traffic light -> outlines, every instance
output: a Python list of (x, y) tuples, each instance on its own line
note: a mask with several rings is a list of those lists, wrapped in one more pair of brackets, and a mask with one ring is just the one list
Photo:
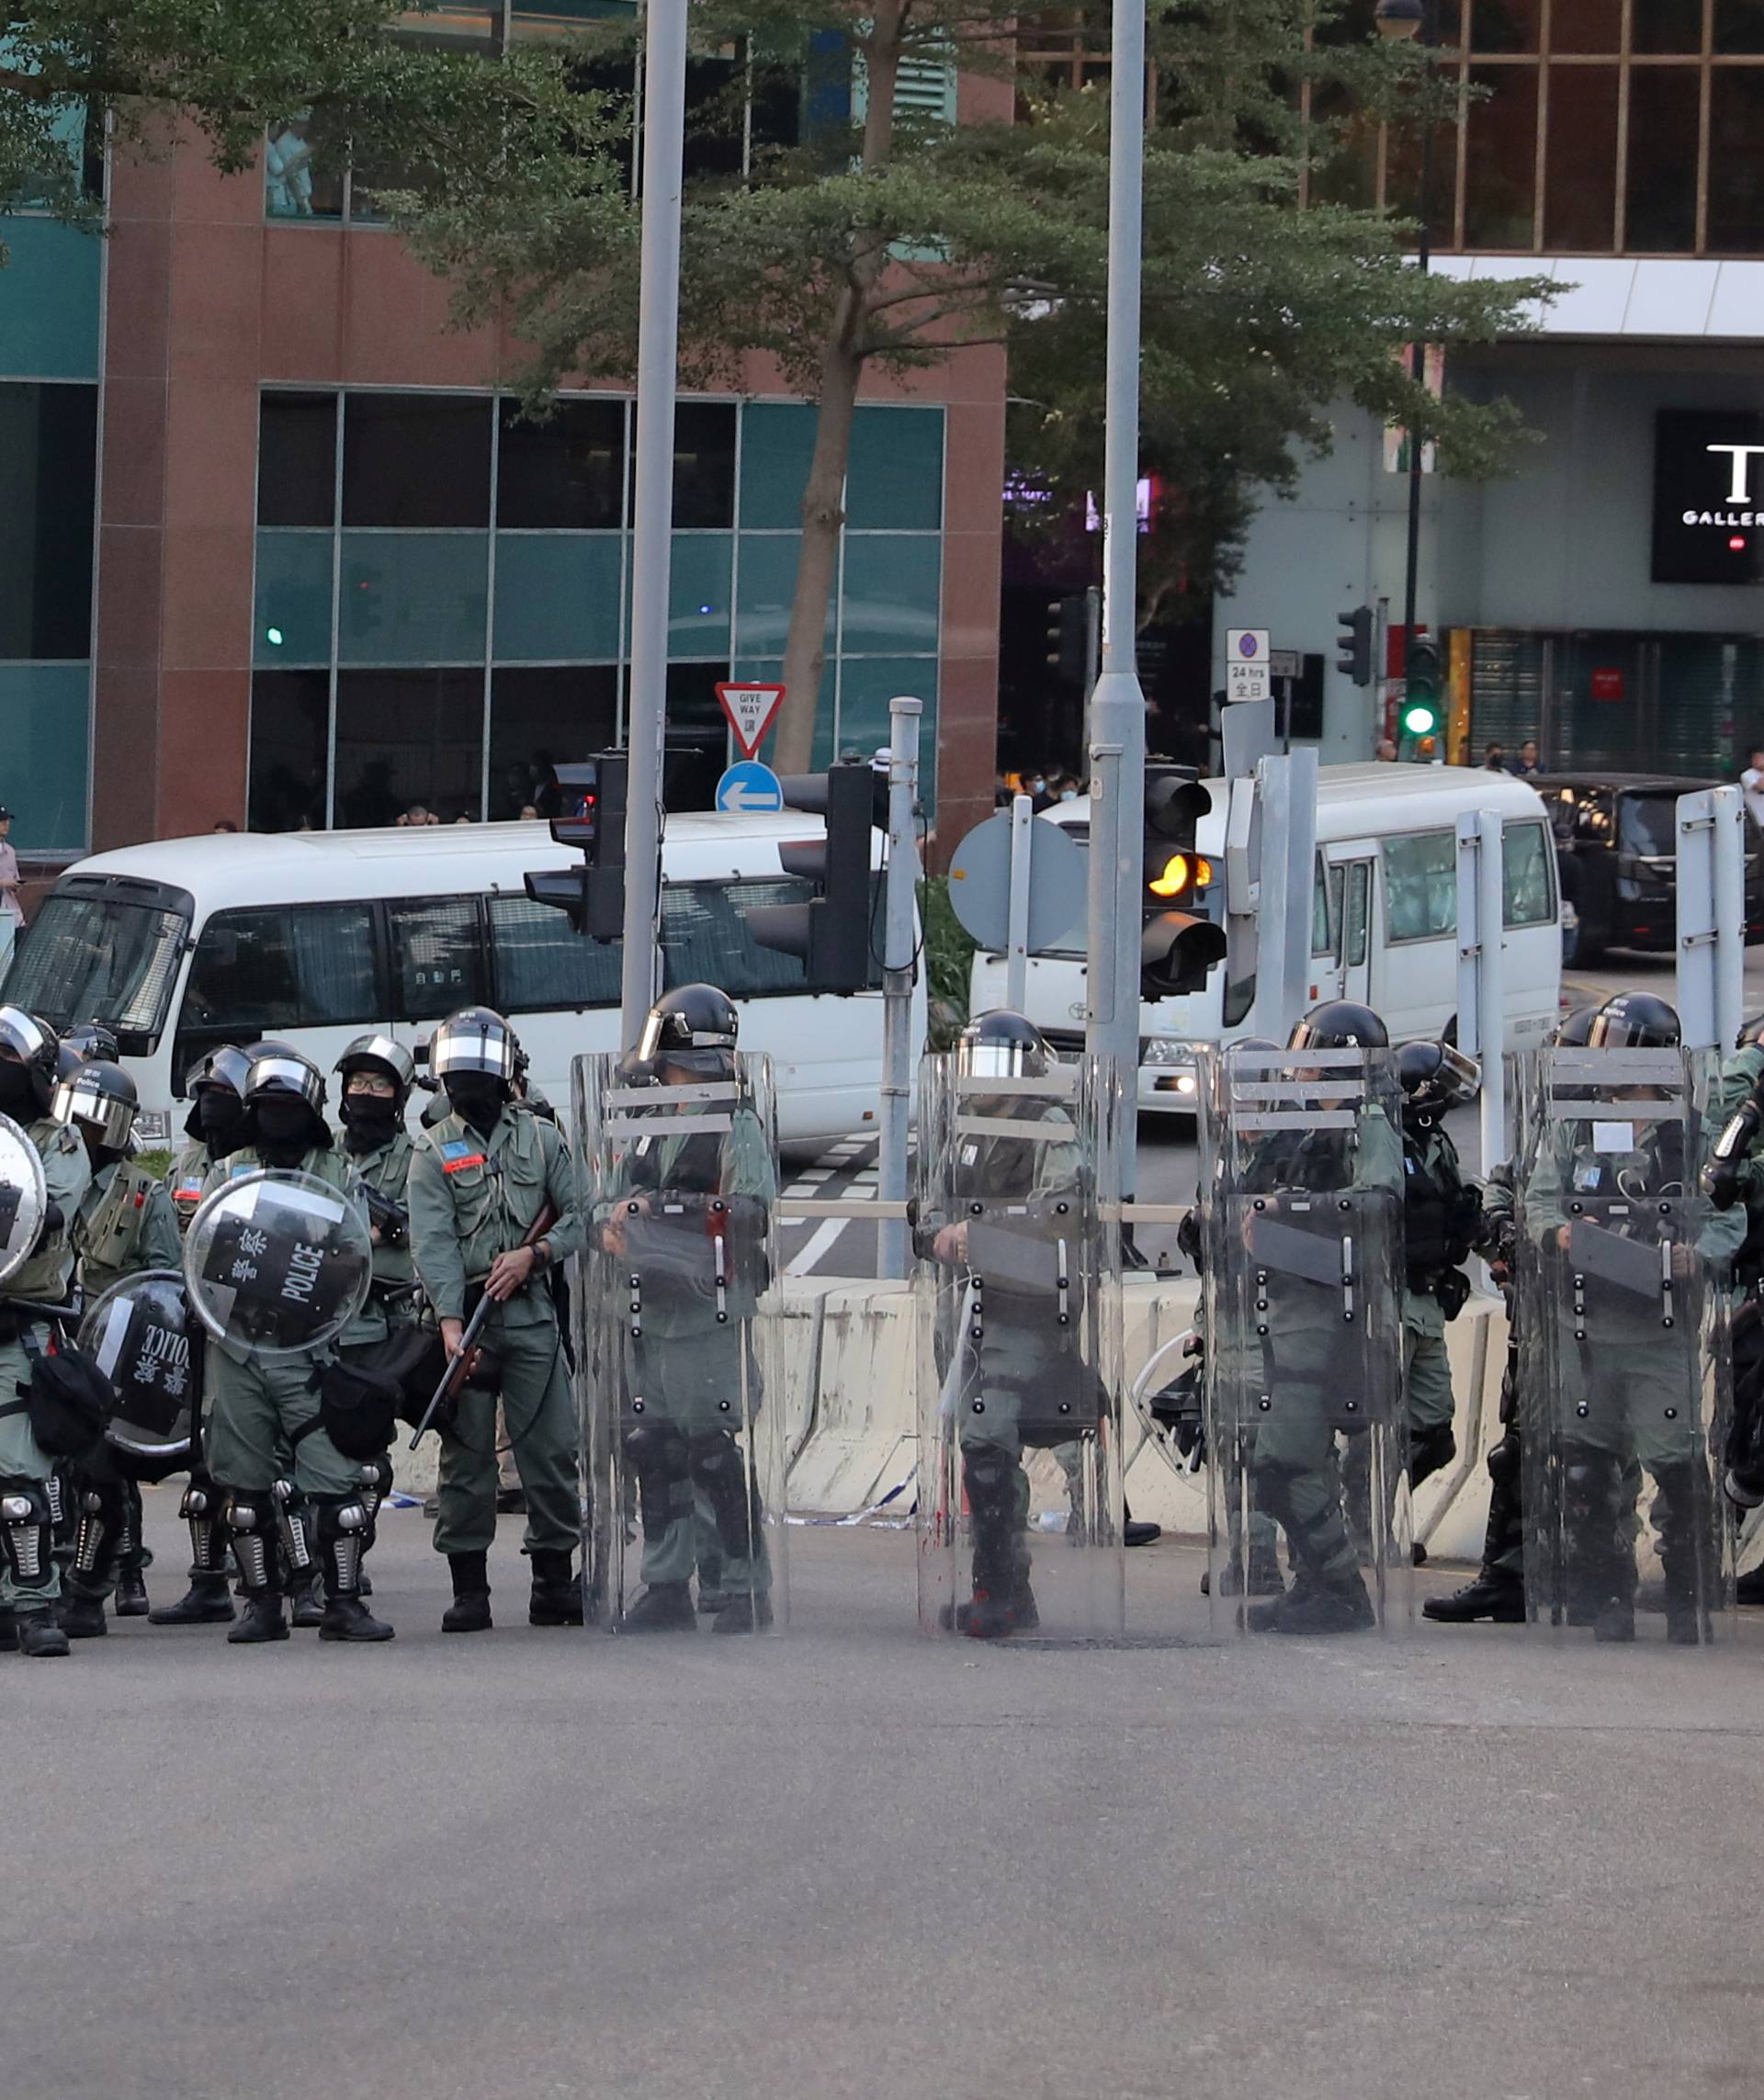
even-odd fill
[(1062, 679), (1081, 686), (1089, 683), (1089, 615), (1086, 593), (1076, 593), (1047, 602), (1046, 663), (1057, 670)]
[(1199, 819), (1211, 808), (1211, 796), (1190, 768), (1153, 762), (1147, 763), (1144, 810), (1141, 974), (1141, 997), (1153, 999), (1203, 989), (1209, 969), (1226, 956), (1227, 936), (1223, 927), (1184, 906), (1197, 904), (1215, 878), (1212, 864), (1198, 850), (1195, 835)]
[(1356, 686), (1366, 687), (1374, 681), (1373, 648), (1374, 615), (1371, 606), (1363, 605), (1339, 616), (1338, 655), (1336, 665), (1338, 672), (1350, 677)]
[(619, 939), (623, 929), (628, 757), (624, 752), (604, 752), (592, 762), (557, 766), (555, 773), (570, 812), (550, 821), (554, 841), (581, 850), (584, 857), (582, 866), (527, 873), (523, 879), (529, 900), (565, 911), (574, 931), (605, 943)]
[(744, 914), (752, 937), (761, 946), (797, 956), (806, 965), (806, 989), (846, 994), (868, 988), (876, 977), (872, 952), (871, 834), (876, 808), (876, 778), (866, 762), (844, 758), (823, 773), (783, 777), (786, 807), (825, 814), (825, 839), (780, 843), (779, 853), (784, 873), (815, 883), (820, 894), (804, 903), (749, 908)]
[(1399, 722), (1405, 737), (1417, 742), (1440, 735), (1443, 721), (1443, 688), (1442, 659), (1438, 645), (1430, 639), (1410, 637), (1407, 644), (1405, 672), (1405, 697)]

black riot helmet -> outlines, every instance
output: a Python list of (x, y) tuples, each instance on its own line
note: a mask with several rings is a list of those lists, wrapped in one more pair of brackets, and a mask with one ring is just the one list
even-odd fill
[(409, 1050), (392, 1038), (376, 1032), (357, 1036), (345, 1048), (333, 1069), (344, 1079), (345, 1094), (349, 1075), (361, 1069), (377, 1071), (390, 1078), (395, 1086), (398, 1110), (401, 1113), (416, 1078), (415, 1063)]
[(445, 1082), (448, 1078), (484, 1077), (501, 1082), (506, 1095), (516, 1075), (517, 1049), (514, 1035), (506, 1020), (487, 1007), (470, 1006), (453, 1013), (437, 1027), (428, 1044), (429, 1068), (436, 1080)]
[(0, 1053), (9, 1054), (11, 1060), (23, 1066), (28, 1075), (28, 1085), (19, 1090), (28, 1093), (38, 1115), (48, 1114), (58, 1078), (59, 1041), (54, 1031), (45, 1022), (15, 1004), (0, 1004)]
[(1023, 1013), (1000, 1008), (978, 1016), (964, 1028), (956, 1044), (956, 1069), (961, 1074), (978, 1078), (1043, 1078), (1059, 1062), (1040, 1032)]
[(701, 983), (678, 987), (659, 998), (648, 1015), (635, 1052), (639, 1068), (657, 1076), (665, 1068), (684, 1073), (693, 1079), (714, 1081), (730, 1078), (739, 1033), (739, 1013), (733, 1002), (716, 986)]
[(1577, 1007), (1560, 1020), (1550, 1039), (1554, 1047), (1587, 1047), (1592, 1025), (1600, 1010), (1598, 1005), (1589, 1003)]
[(316, 1115), (322, 1113), (326, 1097), (326, 1081), (315, 1065), (300, 1055), (279, 1045), (252, 1056), (243, 1094), (248, 1106), (254, 1106), (264, 1099), (277, 1095), (293, 1096), (304, 1101)]
[(116, 1064), (120, 1056), (117, 1034), (107, 1026), (95, 1019), (74, 1024), (62, 1036), (62, 1042), (85, 1062)]
[(1679, 1047), (1682, 1039), (1678, 1013), (1666, 1000), (1647, 992), (1618, 994), (1600, 1007), (1589, 1028), (1588, 1047), (1595, 1048)]
[(1397, 1076), (1405, 1096), (1405, 1112), (1429, 1122), (1473, 1100), (1480, 1088), (1480, 1066), (1452, 1043), (1423, 1041), (1405, 1044), (1397, 1054)]
[[(70, 1046), (64, 1037), (57, 1044), (56, 1057), (56, 1090), (84, 1067), (85, 1061), (77, 1050)], [(53, 1115), (53, 1097), (51, 1097), (51, 1112)]]
[(1339, 999), (1320, 1003), (1296, 1023), (1289, 1039), (1289, 1048), (1296, 1050), (1351, 1048), (1380, 1049), (1388, 1047), (1389, 1038), (1385, 1023), (1370, 1007), (1353, 1000)]
[(204, 1088), (217, 1088), (230, 1091), (243, 1102), (250, 1072), (251, 1058), (246, 1051), (234, 1044), (222, 1044), (209, 1054), (187, 1074), (185, 1090), (194, 1097)]
[(250, 1056), (236, 1044), (220, 1044), (188, 1072), (184, 1086), (193, 1103), (184, 1126), (187, 1136), (208, 1146), (212, 1157), (223, 1157), (243, 1141), (244, 1094), (250, 1068)]
[(280, 1045), (253, 1056), (245, 1088), (248, 1132), (252, 1142), (270, 1164), (283, 1164), (311, 1148), (327, 1148), (332, 1141), (323, 1113), (327, 1087), (322, 1074), (307, 1058)]
[(139, 1109), (139, 1098), (134, 1080), (119, 1064), (99, 1060), (79, 1064), (74, 1073), (58, 1083), (51, 1112), (55, 1121), (89, 1135), (102, 1149), (119, 1157), (129, 1147)]

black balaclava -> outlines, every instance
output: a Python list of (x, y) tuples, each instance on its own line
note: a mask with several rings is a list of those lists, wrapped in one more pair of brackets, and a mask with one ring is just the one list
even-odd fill
[(354, 1156), (374, 1152), (390, 1143), (401, 1121), (401, 1106), (394, 1098), (358, 1093), (344, 1095), (337, 1110), (345, 1130), (345, 1149)]
[(265, 1093), (252, 1103), (250, 1112), (256, 1149), (269, 1166), (287, 1169), (297, 1165), (316, 1142), (314, 1124), (318, 1120), (309, 1103), (300, 1096), (289, 1093)]
[(9, 1058), (0, 1059), (0, 1112), (20, 1123), (28, 1123), (37, 1119), (40, 1110), (32, 1074), (25, 1065)]
[(464, 1072), (444, 1076), (443, 1085), (452, 1109), (483, 1136), (492, 1133), (503, 1112), (506, 1097), (504, 1082), (486, 1073)]
[(229, 1087), (205, 1086), (198, 1090), (197, 1097), (197, 1122), (202, 1141), (212, 1157), (219, 1159), (240, 1148), (247, 1140), (245, 1106)]

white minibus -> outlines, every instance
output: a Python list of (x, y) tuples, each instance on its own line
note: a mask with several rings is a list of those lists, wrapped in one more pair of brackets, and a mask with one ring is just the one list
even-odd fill
[[(1347, 997), (1368, 1003), (1385, 1019), (1394, 1043), (1441, 1035), (1455, 1024), (1457, 971), (1455, 826), (1459, 812), (1491, 808), (1503, 818), (1507, 1048), (1535, 1046), (1558, 1018), (1561, 969), (1560, 903), (1552, 836), (1543, 800), (1523, 780), (1482, 770), (1364, 762), (1319, 768), (1310, 1000)], [(1144, 1003), (1138, 1094), (1140, 1109), (1193, 1114), (1195, 1097), (1194, 1048), (1231, 1041), (1250, 1031), (1254, 983), (1228, 984), (1221, 964), (1199, 992)], [(1029, 958), (1026, 1001), (1030, 1017), (1062, 1051), (1082, 1047), (1086, 993), (1082, 925), (1057, 946)], [(1209, 780), (1214, 807), (1197, 828), (1196, 847), (1219, 873), (1200, 905), (1217, 920), (1223, 913), (1227, 783)], [(1002, 954), (980, 952), (972, 964), (969, 1003), (976, 1013), (1004, 1002), (1006, 970)], [(1044, 813), (1082, 841), (1088, 832), (1089, 799), (1080, 797)]]
[[(481, 1001), (509, 1016), (531, 1060), (531, 1077), (562, 1112), (569, 1107), (571, 1059), (578, 1053), (616, 1049), (621, 947), (576, 935), (564, 914), (526, 898), (525, 873), (582, 865), (580, 852), (554, 843), (544, 821), (422, 828), (187, 837), (96, 854), (69, 867), (40, 908), (0, 988), (0, 994), (59, 1026), (95, 1018), (113, 1027), (141, 1096), (143, 1145), (172, 1143), (185, 1120), (179, 1102), (187, 1072), (211, 1046), (271, 1035), (292, 1044), (327, 1073), (353, 1036), (378, 1028), (413, 1046), (450, 1010)], [(802, 963), (753, 943), (742, 913), (750, 907), (806, 900), (810, 886), (782, 872), (779, 843), (824, 836), (822, 819), (788, 810), (766, 815), (672, 814), (666, 827), (661, 938), (662, 985), (714, 981), (740, 1003), (742, 1047), (773, 1056), (782, 1140), (797, 1149), (879, 1126), (883, 1000), (878, 990), (846, 996), (805, 993)], [(923, 987), (915, 1013), (914, 1056), (924, 1040)]]

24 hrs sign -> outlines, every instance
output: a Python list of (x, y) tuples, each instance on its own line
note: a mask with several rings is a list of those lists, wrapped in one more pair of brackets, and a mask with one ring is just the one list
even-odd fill
[(1663, 411), (1657, 414), (1652, 576), (1656, 582), (1752, 584), (1764, 581), (1764, 413)]

